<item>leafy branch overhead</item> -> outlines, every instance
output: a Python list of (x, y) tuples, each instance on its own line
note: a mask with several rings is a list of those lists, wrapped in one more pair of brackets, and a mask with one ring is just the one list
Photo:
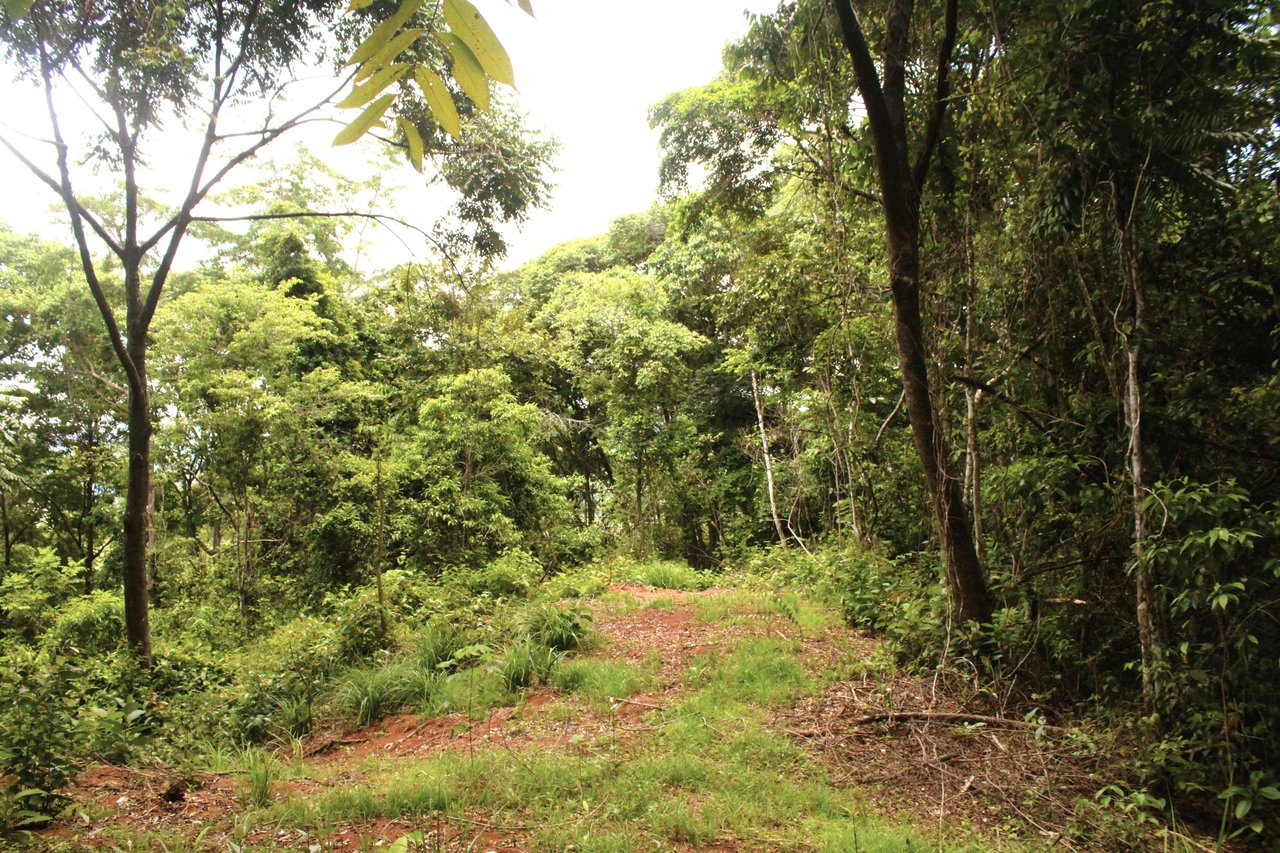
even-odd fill
[[(461, 118), (446, 79), (450, 77), (476, 108), (486, 112), (490, 107), (490, 81), (514, 88), (514, 74), (509, 56), (487, 21), (469, 0), (444, 0), (425, 15), (426, 0), (404, 0), (394, 14), (382, 21), (354, 50), (346, 65), (355, 69), (351, 92), (336, 106), (362, 110), (334, 139), (334, 145), (351, 144), (379, 125), (396, 99), (397, 90), (416, 87), (429, 113), (443, 130), (455, 138), (461, 137)], [(421, 128), (414, 122), (399, 116), (394, 123), (402, 130), (409, 159), (416, 170), (422, 171), (425, 146)], [(432, 66), (428, 40), (434, 40), (443, 50), (441, 68)], [(375, 0), (350, 0), (349, 11), (354, 13), (370, 6)], [(519, 7), (529, 15), (533, 14), (530, 0), (517, 0)]]

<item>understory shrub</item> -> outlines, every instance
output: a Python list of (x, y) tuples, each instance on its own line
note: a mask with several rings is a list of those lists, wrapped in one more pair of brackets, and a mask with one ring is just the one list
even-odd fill
[(49, 654), (66, 653), (97, 657), (115, 650), (122, 645), (124, 638), (124, 609), (123, 598), (119, 593), (96, 590), (88, 594), (71, 600), (61, 607), (55, 620), (43, 636), (41, 642), (42, 648)]
[(482, 567), (456, 570), (453, 574), (473, 595), (486, 595), (496, 599), (528, 597), (532, 588), (544, 572), (543, 566), (533, 555), (521, 549), (512, 549)]

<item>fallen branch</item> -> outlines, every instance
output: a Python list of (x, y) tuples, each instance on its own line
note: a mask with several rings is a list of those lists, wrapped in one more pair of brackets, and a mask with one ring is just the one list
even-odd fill
[(858, 718), (853, 721), (853, 725), (863, 725), (881, 722), (905, 722), (914, 720), (935, 721), (955, 723), (979, 723), (1014, 728), (1040, 730), (1057, 734), (1065, 734), (1066, 730), (1061, 727), (1012, 719), (965, 713), (924, 711), (899, 711), (877, 714)]

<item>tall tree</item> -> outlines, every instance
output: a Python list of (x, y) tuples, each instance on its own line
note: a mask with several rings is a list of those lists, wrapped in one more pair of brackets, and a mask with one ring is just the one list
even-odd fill
[(890, 288), (894, 312), (895, 339), (915, 447), (923, 467), (939, 528), (948, 587), (957, 618), (962, 622), (988, 622), (992, 613), (985, 577), (977, 554), (960, 482), (950, 468), (948, 443), (930, 387), (927, 350), (921, 317), (920, 202), (932, 159), (942, 134), (950, 93), (950, 70), (957, 33), (957, 0), (945, 1), (943, 31), (937, 46), (935, 79), (930, 108), (913, 160), (907, 104), (907, 65), (911, 60), (914, 0), (891, 0), (886, 13), (881, 51), (881, 66), (878, 70), (852, 0), (832, 0), (840, 22), (841, 34), (852, 62), (874, 146), (889, 259)]
[[(460, 115), (488, 105), (490, 78), (511, 84), (510, 64), (488, 27), (467, 0), (446, 1), (443, 22), (428, 23), (421, 0), (406, 0), (394, 9), (352, 2), (353, 16), (339, 20), (345, 5), (337, 0), (186, 0), (182, 2), (112, 2), (83, 4), (46, 0), (9, 4), (0, 20), (0, 42), (21, 76), (42, 88), (51, 151), (36, 152), (2, 136), (0, 143), (59, 197), (69, 218), (83, 273), (127, 382), (128, 481), (124, 520), (124, 583), (128, 642), (144, 661), (150, 661), (147, 560), (148, 528), (152, 502), (151, 465), (152, 409), (147, 359), (149, 330), (185, 236), (198, 219), (197, 208), (227, 175), (279, 138), (312, 119), (355, 79), (360, 83), (338, 106), (364, 109), (334, 140), (340, 145), (363, 137), (396, 103), (399, 116), (393, 129), (419, 171), (427, 154), (441, 154), (461, 131)], [(141, 173), (162, 126), (196, 116), (202, 127), (185, 190), (175, 210), (154, 211), (142, 200)], [(356, 69), (336, 82), (333, 91), (281, 119), (272, 108), (297, 63), (319, 59), (321, 31), (336, 30), (351, 43), (363, 36), (350, 59)], [(90, 209), (73, 175), (73, 165), (87, 159), (122, 176), (123, 210), (115, 223)], [(69, 98), (80, 100), (100, 126), (99, 135), (75, 151), (63, 108)], [(261, 125), (249, 131), (225, 131), (220, 124), (230, 106), (258, 98), (267, 104)], [(114, 257), (123, 279), (123, 306), (114, 301), (95, 250), (100, 244)], [(458, 91), (451, 90), (437, 70), (451, 77)], [(440, 42), (422, 36), (440, 34)]]

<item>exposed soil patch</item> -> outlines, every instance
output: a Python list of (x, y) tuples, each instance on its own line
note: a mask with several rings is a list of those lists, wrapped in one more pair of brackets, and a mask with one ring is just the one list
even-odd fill
[(888, 680), (843, 681), (829, 685), (820, 696), (809, 698), (777, 716), (777, 725), (831, 766), (836, 785), (875, 785), (878, 806), (937, 821), (964, 821), (992, 832), (1013, 818), (1051, 844), (1063, 840), (1059, 829), (1071, 822), (1076, 798), (1091, 795), (1101, 783), (1062, 740), (1062, 731), (1033, 720), (1007, 720), (968, 712), (928, 680), (898, 676)]
[[(699, 618), (699, 602), (734, 593), (657, 590), (626, 583), (610, 590), (633, 600), (634, 606), (592, 602), (598, 644), (577, 658), (625, 663), (650, 674), (653, 684), (640, 695), (592, 702), (545, 687), (527, 690), (517, 705), (492, 709), (477, 719), (462, 712), (432, 717), (409, 714), (388, 718), (362, 730), (318, 732), (304, 750), (305, 765), (331, 768), (316, 779), (288, 776), (273, 783), (273, 800), (314, 800), (337, 788), (361, 783), (361, 763), (369, 759), (394, 760), (482, 750), (592, 752), (608, 737), (616, 745), (656, 730), (645, 717), (693, 693), (686, 676), (697, 659), (713, 651), (725, 653), (747, 637), (774, 636), (800, 645), (805, 666), (813, 676), (871, 657), (877, 644), (838, 625), (806, 631), (782, 615), (758, 612), (745, 598), (742, 612), (730, 600), (720, 621)], [(1097, 788), (1096, 780), (1067, 754), (1053, 734), (1019, 722), (964, 722), (962, 708), (925, 680), (900, 677), (841, 681), (773, 716), (773, 727), (790, 735), (829, 767), (836, 787), (872, 786), (877, 810), (951, 824), (959, 821), (993, 832), (1012, 817), (1055, 844), (1055, 829), (1068, 823), (1073, 799)], [(236, 820), (245, 812), (245, 780), (232, 774), (145, 771), (98, 766), (83, 772), (67, 793), (85, 812), (106, 816), (91, 827), (67, 820), (45, 835), (88, 847), (118, 845), (122, 832), (134, 828), (162, 830), (220, 851), (235, 837)], [(320, 839), (287, 824), (253, 828), (242, 841), (270, 849), (352, 851), (414, 831), (423, 833), (425, 850), (524, 851), (539, 827), (487, 821), (486, 815), (450, 810), (447, 815), (357, 822), (330, 827)], [(678, 844), (671, 849), (737, 851), (739, 839), (720, 837), (698, 845)], [(926, 713), (917, 717), (894, 716), (907, 711)]]
[(101, 837), (104, 830), (115, 827), (138, 827), (179, 831), (196, 838), (208, 828), (226, 821), (241, 805), (241, 784), (231, 776), (211, 773), (181, 774), (166, 770), (142, 770), (110, 766), (98, 766), (87, 769), (78, 776), (73, 785), (61, 792), (75, 802), (84, 815), (108, 814), (105, 819), (89, 818), (87, 828), (82, 817), (77, 823), (55, 826), (49, 831), (52, 837), (64, 839), (75, 838), (78, 844), (93, 846), (113, 846), (119, 841)]

